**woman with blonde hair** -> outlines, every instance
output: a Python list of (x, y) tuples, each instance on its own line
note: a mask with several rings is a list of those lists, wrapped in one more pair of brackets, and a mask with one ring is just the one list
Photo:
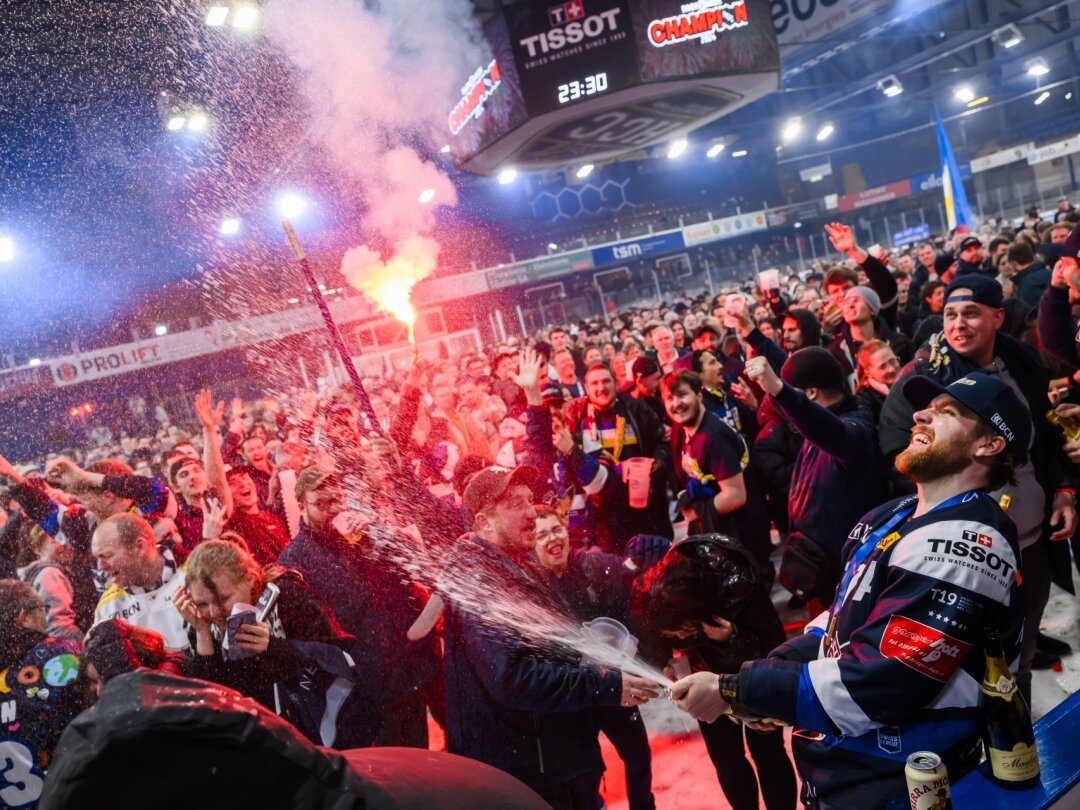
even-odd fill
[[(337, 728), (321, 728), (322, 702), (313, 707), (300, 683), (302, 675), (311, 682), (306, 691), (319, 693), (319, 701), (328, 701), (330, 696), (316, 686), (331, 687), (336, 678), (349, 678), (353, 662), (345, 652), (356, 640), (342, 630), (330, 608), (309, 589), (298, 572), (275, 565), (261, 567), (241, 545), (225, 540), (208, 540), (197, 545), (186, 562), (186, 586), (175, 596), (174, 605), (191, 628), (194, 676), (233, 688), (290, 720), (313, 741), (332, 746)], [(351, 683), (338, 685), (341, 701), (351, 691)]]

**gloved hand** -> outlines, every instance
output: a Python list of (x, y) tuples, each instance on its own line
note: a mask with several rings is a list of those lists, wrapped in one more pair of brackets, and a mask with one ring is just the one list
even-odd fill
[(716, 496), (719, 492), (719, 485), (713, 480), (703, 483), (700, 479), (688, 478), (685, 491), (688, 499), (692, 501), (710, 499)]
[(640, 572), (646, 570), (661, 560), (671, 545), (670, 541), (664, 537), (644, 534), (639, 534), (630, 539), (626, 547), (626, 555), (634, 564)]

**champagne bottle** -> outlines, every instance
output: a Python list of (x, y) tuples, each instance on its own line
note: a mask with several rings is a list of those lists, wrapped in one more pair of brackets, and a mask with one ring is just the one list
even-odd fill
[(987, 629), (984, 636), (985, 671), (981, 687), (986, 722), (985, 743), (994, 781), (1006, 788), (1020, 790), (1032, 787), (1039, 782), (1039, 763), (1029, 711), (1005, 660), (1000, 638), (995, 630)]
[(1049, 423), (1059, 428), (1068, 442), (1080, 440), (1080, 426), (1074, 418), (1061, 416), (1056, 410), (1051, 410), (1046, 412), (1046, 418)]

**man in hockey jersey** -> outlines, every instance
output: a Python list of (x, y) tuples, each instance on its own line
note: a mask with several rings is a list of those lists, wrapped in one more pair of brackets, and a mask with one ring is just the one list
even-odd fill
[(976, 371), (944, 387), (926, 377), (914, 376), (905, 383), (905, 396), (917, 407), (911, 441), (895, 463), (917, 486), (917, 495), (894, 500), (870, 512), (854, 527), (844, 551), (844, 571), (832, 607), (814, 620), (803, 635), (775, 649), (767, 659), (745, 663), (737, 674), (694, 673), (672, 689), (681, 707), (706, 723), (732, 712), (794, 725), (793, 753), (804, 783), (803, 801), (811, 808), (884, 808), (905, 795), (904, 759), (915, 750), (939, 752), (954, 779), (977, 764), (980, 729), (979, 686), (984, 671), (983, 636), (986, 629), (998, 630), (1009, 661), (1018, 655), (1024, 610), (1017, 567), (1020, 556), (1015, 526), (988, 493), (1004, 484), (1025, 459), (1031, 438), (1031, 415), (1009, 384)]

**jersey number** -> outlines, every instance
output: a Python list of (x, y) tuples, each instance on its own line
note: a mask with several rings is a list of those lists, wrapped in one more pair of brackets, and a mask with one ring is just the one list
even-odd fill
[(43, 785), (43, 780), (40, 775), (34, 772), (34, 754), (24, 743), (12, 740), (2, 740), (0, 744), (0, 802), (7, 807), (17, 808), (37, 801), (40, 797)]

